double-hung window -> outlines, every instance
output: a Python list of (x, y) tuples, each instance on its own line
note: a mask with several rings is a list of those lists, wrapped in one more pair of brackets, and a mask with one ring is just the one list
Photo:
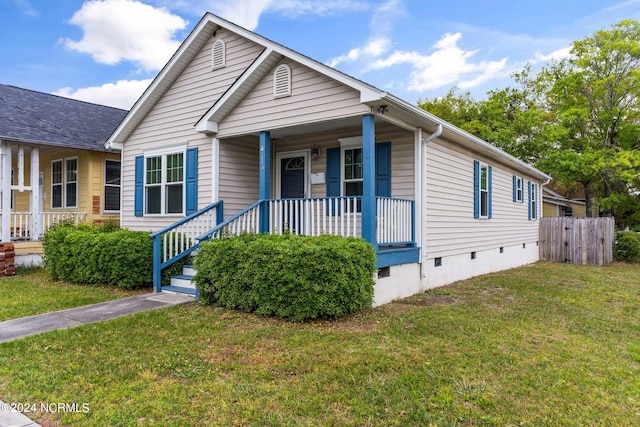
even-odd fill
[(537, 185), (531, 182), (528, 183), (529, 201), (529, 220), (533, 220), (537, 219)]
[(185, 177), (184, 152), (174, 153), (145, 157), (145, 214), (182, 214), (184, 211), (184, 185)]
[(121, 177), (121, 161), (106, 160), (105, 165), (105, 177), (104, 200), (104, 208), (105, 212), (116, 212), (120, 211), (120, 199)]
[[(361, 197), (363, 194), (363, 162), (362, 147), (356, 148), (343, 148), (344, 169), (343, 180), (343, 195), (349, 197)], [(359, 199), (356, 205), (356, 211), (361, 212), (361, 199)]]
[(489, 165), (481, 163), (477, 159), (474, 163), (474, 218), (486, 218), (488, 219), (492, 217), (492, 167)]
[(76, 208), (78, 203), (78, 158), (70, 158), (52, 161), (51, 168), (51, 181), (52, 185), (51, 194), (51, 204), (52, 208)]
[(523, 203), (524, 197), (524, 180), (520, 177), (514, 175), (513, 178), (513, 202), (518, 202)]

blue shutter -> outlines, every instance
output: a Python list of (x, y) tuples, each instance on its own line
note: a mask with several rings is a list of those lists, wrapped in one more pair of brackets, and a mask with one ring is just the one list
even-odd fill
[(487, 173), (488, 189), (488, 199), (487, 203), (488, 207), (488, 219), (492, 218), (492, 166), (488, 166), (487, 169), (488, 169)]
[(474, 185), (473, 189), (474, 193), (474, 218), (480, 218), (480, 199), (479, 201), (480, 195), (480, 165), (478, 160), (474, 160)]
[(532, 218), (532, 208), (531, 200), (532, 192), (532, 185), (530, 181), (528, 183), (528, 219), (531, 220)]
[(135, 159), (135, 163), (134, 196), (134, 214), (137, 218), (143, 216), (144, 210), (144, 198), (143, 194), (144, 186), (144, 156), (136, 156)]
[(185, 173), (186, 177), (185, 181), (186, 187), (186, 215), (194, 214), (197, 210), (197, 196), (198, 158), (198, 147), (187, 149), (186, 154), (186, 169)]
[(375, 189), (376, 197), (391, 197), (391, 142), (385, 142), (383, 143), (379, 143), (375, 145), (376, 152)]
[(513, 202), (517, 202), (517, 178), (514, 174), (512, 179), (513, 183)]
[[(341, 152), (340, 147), (336, 147), (327, 149), (326, 181), (326, 197), (339, 197), (341, 192), (340, 189), (341, 182), (340, 161)], [(327, 214), (335, 215), (334, 211)]]

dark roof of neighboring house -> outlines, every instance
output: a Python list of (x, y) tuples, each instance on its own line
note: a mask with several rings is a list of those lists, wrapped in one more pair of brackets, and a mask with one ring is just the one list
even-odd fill
[(5, 139), (28, 143), (91, 150), (103, 151), (105, 142), (125, 116), (128, 111), (120, 109), (71, 99), (8, 85), (0, 84), (0, 139)]

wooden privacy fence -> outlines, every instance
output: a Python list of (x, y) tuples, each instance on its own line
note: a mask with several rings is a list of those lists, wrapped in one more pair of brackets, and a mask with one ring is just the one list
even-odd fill
[(602, 218), (545, 217), (540, 219), (540, 256), (541, 260), (587, 265), (607, 265), (613, 260), (613, 244), (615, 232), (615, 219), (610, 217)]

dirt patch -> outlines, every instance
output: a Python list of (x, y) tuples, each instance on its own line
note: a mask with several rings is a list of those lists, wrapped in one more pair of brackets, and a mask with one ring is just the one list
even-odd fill
[(397, 302), (404, 304), (422, 306), (429, 306), (445, 304), (453, 304), (459, 301), (449, 295), (429, 294), (423, 294), (415, 296)]

